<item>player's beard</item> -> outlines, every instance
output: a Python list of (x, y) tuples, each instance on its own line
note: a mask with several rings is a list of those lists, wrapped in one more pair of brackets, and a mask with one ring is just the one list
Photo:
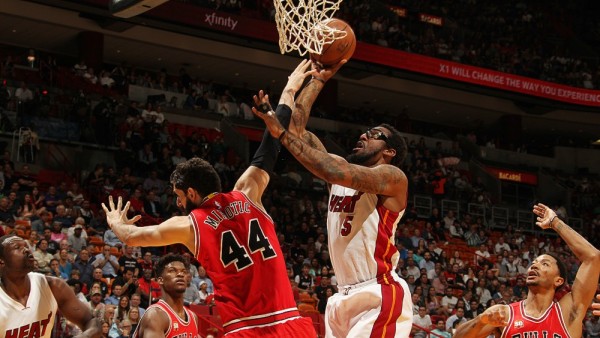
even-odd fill
[(349, 154), (346, 158), (346, 160), (350, 163), (359, 165), (363, 165), (373, 158), (376, 152), (372, 151), (367, 151), (363, 149), (360, 149), (357, 151)]
[(190, 199), (186, 199), (186, 203), (185, 208), (187, 214), (190, 214), (193, 210), (197, 208), (198, 206), (191, 201)]

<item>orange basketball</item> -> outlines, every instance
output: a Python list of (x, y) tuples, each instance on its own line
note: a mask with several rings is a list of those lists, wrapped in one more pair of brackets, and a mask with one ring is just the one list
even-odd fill
[(346, 32), (346, 36), (342, 38), (334, 40), (332, 43), (325, 44), (322, 49), (322, 54), (311, 54), (311, 59), (326, 68), (335, 65), (344, 59), (349, 60), (352, 56), (356, 47), (356, 38), (352, 29), (348, 23), (339, 19), (333, 18), (326, 21), (326, 25), (335, 29)]

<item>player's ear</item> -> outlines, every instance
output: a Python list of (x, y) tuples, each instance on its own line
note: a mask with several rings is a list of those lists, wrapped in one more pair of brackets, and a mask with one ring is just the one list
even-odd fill
[(158, 281), (159, 285), (163, 285), (164, 284), (164, 280), (162, 276), (159, 276), (157, 279), (157, 283)]
[(564, 285), (565, 281), (565, 279), (559, 276), (558, 275), (555, 279), (554, 283), (555, 287), (555, 289), (560, 286)]
[(396, 156), (396, 149), (392, 148), (387, 148), (383, 150), (383, 153), (384, 155), (389, 157), (390, 158), (394, 158), (392, 157)]

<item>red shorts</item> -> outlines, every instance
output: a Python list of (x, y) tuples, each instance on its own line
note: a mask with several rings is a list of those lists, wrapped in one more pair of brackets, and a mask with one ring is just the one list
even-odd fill
[(226, 334), (225, 337), (230, 338), (254, 338), (258, 337), (263, 338), (312, 338), (317, 336), (313, 324), (312, 319), (305, 317), (300, 317), (302, 318), (292, 319), (282, 323), (276, 324), (270, 326), (256, 327), (240, 330)]

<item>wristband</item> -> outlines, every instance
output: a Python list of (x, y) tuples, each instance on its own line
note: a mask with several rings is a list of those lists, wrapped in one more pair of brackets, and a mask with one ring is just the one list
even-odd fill
[(557, 215), (554, 215), (550, 220), (549, 225), (552, 229), (553, 228), (552, 224), (555, 218), (557, 218)]
[(325, 80), (322, 79), (314, 76), (313, 75), (312, 79), (315, 80), (319, 81), (324, 84), (325, 84)]
[(285, 128), (282, 133), (279, 135), (278, 139), (281, 143), (283, 137), (287, 131)]
[(271, 105), (267, 103), (263, 103), (257, 106), (257, 110), (264, 114), (265, 114), (272, 110)]

